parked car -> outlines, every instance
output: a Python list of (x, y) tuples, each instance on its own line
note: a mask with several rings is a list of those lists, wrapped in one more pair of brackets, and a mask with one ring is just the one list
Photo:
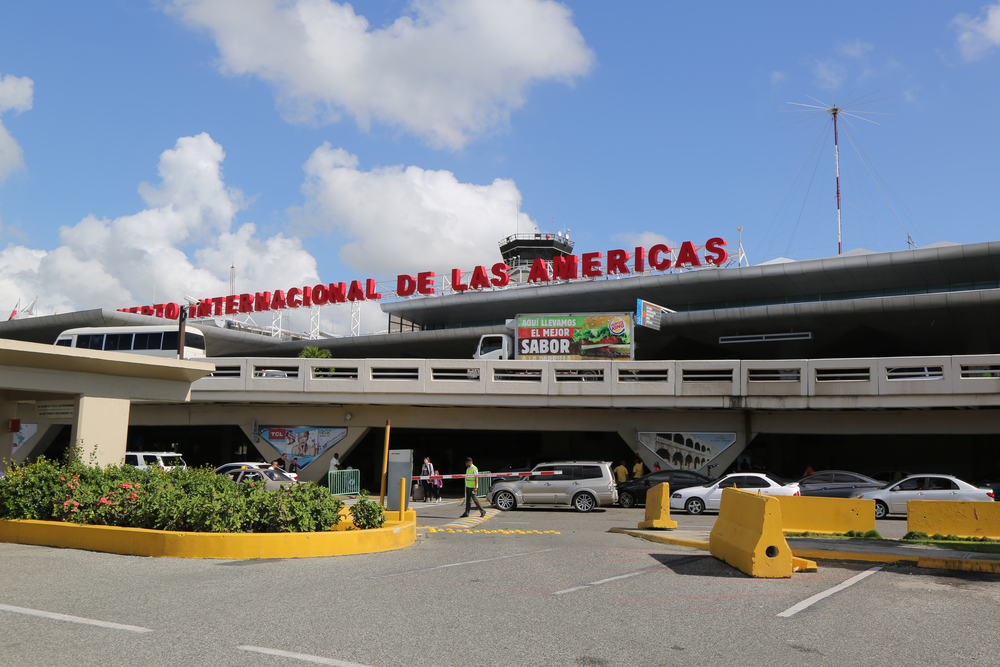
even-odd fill
[(646, 496), (649, 489), (662, 483), (667, 482), (671, 492), (693, 486), (700, 486), (713, 483), (712, 479), (704, 475), (692, 471), (676, 470), (661, 470), (618, 484), (618, 504), (624, 508), (630, 508), (636, 505), (645, 504)]
[(947, 500), (970, 501), (995, 501), (995, 495), (991, 488), (977, 488), (970, 484), (950, 475), (914, 475), (878, 490), (852, 493), (850, 497), (875, 500), (875, 519), (881, 519), (891, 513), (906, 513), (908, 500)]
[(991, 475), (989, 475), (973, 483), (973, 485), (980, 488), (983, 487), (990, 487), (994, 493), (994, 501), (1000, 501), (1000, 481), (1000, 470)]
[(782, 484), (761, 473), (742, 472), (728, 475), (709, 485), (690, 487), (671, 493), (670, 506), (671, 510), (684, 510), (691, 515), (698, 515), (707, 510), (719, 510), (723, 489), (733, 487), (768, 495), (798, 496), (800, 492), (797, 483)]
[(617, 490), (609, 463), (596, 461), (567, 461), (539, 464), (532, 469), (532, 473), (551, 471), (559, 473), (554, 475), (534, 474), (517, 479), (499, 480), (492, 485), (487, 498), (492, 505), (504, 511), (512, 510), (521, 505), (570, 505), (580, 512), (590, 512), (594, 507), (612, 505), (617, 501)]
[(848, 498), (852, 493), (883, 488), (887, 483), (856, 473), (837, 470), (827, 470), (813, 473), (798, 480), (801, 496), (810, 496)]
[(232, 470), (226, 474), (229, 478), (238, 483), (259, 482), (263, 482), (267, 489), (271, 490), (295, 484), (297, 483), (286, 475), (279, 471), (268, 468), (264, 469), (254, 468), (241, 468)]
[(170, 470), (176, 467), (186, 469), (187, 465), (180, 454), (173, 452), (126, 452), (124, 462), (127, 465), (131, 465), (141, 469), (152, 467), (158, 467), (165, 470)]
[[(270, 467), (270, 464), (265, 462), (236, 462), (224, 464), (213, 471), (217, 474), (225, 474), (232, 470), (243, 468), (247, 468), (266, 469)], [(289, 477), (294, 481), (298, 481), (298, 475), (287, 471), (283, 469), (279, 469), (280, 472)]]

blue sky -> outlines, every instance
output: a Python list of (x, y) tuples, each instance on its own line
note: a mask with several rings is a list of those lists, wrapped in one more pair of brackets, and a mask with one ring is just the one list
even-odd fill
[[(226, 293), (230, 263), (235, 261), (240, 292), (366, 278), (390, 280), (403, 271), (466, 269), (498, 259), (495, 241), (514, 231), (520, 199), (519, 231), (571, 228), (578, 252), (599, 251), (662, 240), (703, 242), (716, 235), (735, 242), (739, 225), (752, 264), (783, 256), (802, 259), (836, 254), (832, 140), (823, 136), (827, 123), (788, 127), (787, 102), (837, 101), (870, 94), (879, 126), (855, 119), (840, 140), (845, 249), (895, 250), (940, 241), (967, 243), (996, 240), (1000, 87), (1000, 4), (879, 2), (814, 3), (747, 3), (461, 2), (359, 2), (347, 7), (324, 0), (179, 0), (174, 2), (6, 3), (0, 16), (0, 308), (39, 296), (39, 313), (145, 303)], [(325, 328), (342, 331), (346, 314), (327, 307)], [(850, 137), (862, 147), (872, 164), (860, 162)], [(876, 186), (869, 168), (885, 177)]]

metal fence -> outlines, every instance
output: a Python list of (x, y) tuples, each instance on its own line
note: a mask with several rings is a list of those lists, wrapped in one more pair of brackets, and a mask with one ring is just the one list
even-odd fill
[(356, 469), (330, 471), (328, 474), (328, 487), (331, 494), (337, 496), (358, 494), (360, 489), (360, 470)]
[[(485, 498), (491, 487), (494, 478), (491, 476), (487, 477), (481, 477), (477, 478), (476, 496), (480, 498)], [(491, 475), (491, 471), (481, 471), (480, 474)]]

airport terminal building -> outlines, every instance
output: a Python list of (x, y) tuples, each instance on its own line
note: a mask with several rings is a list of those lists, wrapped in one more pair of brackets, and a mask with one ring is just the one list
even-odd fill
[[(217, 372), (192, 383), (190, 401), (133, 400), (129, 417), (130, 449), (175, 447), (194, 463), (215, 463), (297, 451), (304, 458), (304, 478), (322, 478), (332, 454), (366, 471), (380, 455), (385, 423), (392, 420), (392, 446), (431, 456), (442, 472), (455, 470), (470, 453), (482, 470), (518, 467), (552, 459), (642, 459), (647, 466), (680, 467), (717, 475), (736, 463), (795, 477), (807, 466), (873, 472), (884, 470), (953, 473), (971, 481), (1000, 468), (1000, 243), (944, 244), (893, 252), (856, 251), (831, 258), (800, 261), (778, 260), (755, 266), (726, 266), (715, 239), (693, 249), (699, 254), (679, 272), (655, 248), (574, 255), (566, 240), (509, 238), (495, 267), (452, 273), (447, 293), (430, 287), (433, 273), (399, 277), (393, 300), (381, 298), (374, 281), (299, 288), (273, 293), (205, 299), (191, 310)], [(640, 300), (666, 308), (657, 328), (635, 326), (633, 358), (589, 361), (473, 360), (481, 336), (511, 333), (510, 320), (527, 314), (634, 313)], [(289, 307), (295, 296), (300, 306), (378, 298), (389, 319), (388, 332), (373, 335), (291, 340), (212, 316), (254, 305)], [(94, 310), (0, 323), (0, 338), (51, 345), (62, 331), (78, 327), (132, 327), (165, 322), (134, 307), (133, 312)], [(45, 416), (27, 399), (17, 403), (18, 419), (36, 429), (14, 452), (18, 460), (51, 449), (67, 438), (65, 418)], [(299, 359), (306, 345), (330, 350), (332, 359)], [(680, 264), (684, 248), (668, 256)]]

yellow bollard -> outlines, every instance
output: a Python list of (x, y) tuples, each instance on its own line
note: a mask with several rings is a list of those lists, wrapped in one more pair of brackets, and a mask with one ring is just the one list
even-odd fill
[(387, 492), (387, 470), (389, 446), (390, 420), (387, 420), (384, 442), (384, 448), (380, 489), (379, 503), (384, 505)]
[(669, 501), (670, 497), (669, 484), (665, 482), (652, 488), (647, 492), (645, 508), (645, 520), (638, 524), (639, 529), (655, 528), (660, 529), (675, 529), (678, 525), (676, 521), (670, 519), (670, 512)]
[(401, 476), (400, 481), (399, 510), (400, 521), (404, 520), (404, 515), (406, 507), (406, 502), (407, 478)]

